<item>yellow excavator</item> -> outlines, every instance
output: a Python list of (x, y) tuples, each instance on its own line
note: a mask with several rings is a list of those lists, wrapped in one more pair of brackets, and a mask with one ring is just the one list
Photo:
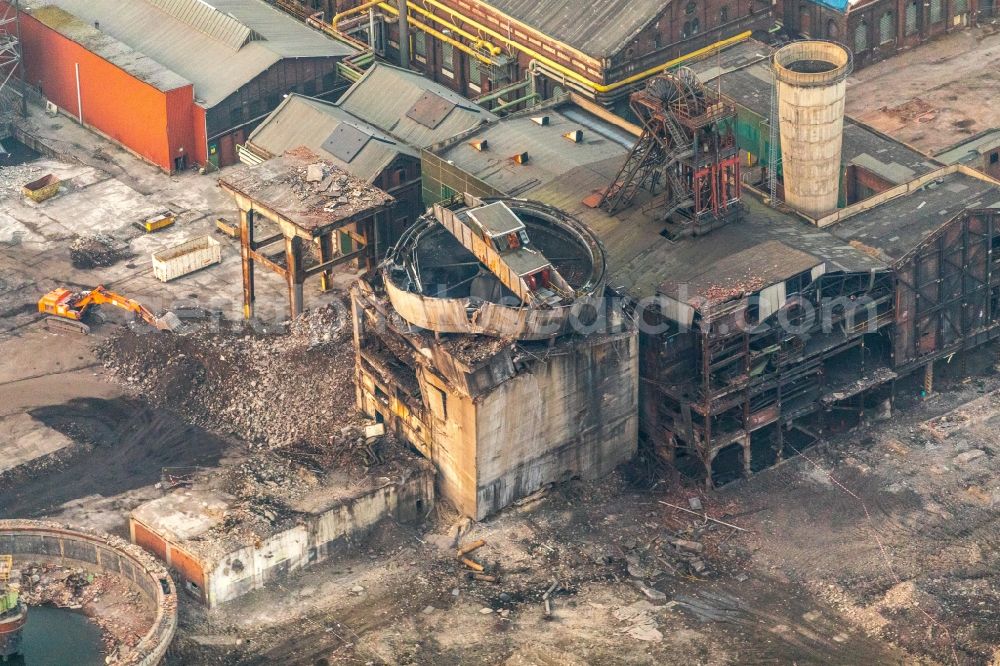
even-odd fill
[(47, 316), (44, 321), (48, 330), (62, 330), (89, 334), (90, 328), (83, 320), (88, 311), (96, 305), (109, 304), (134, 313), (136, 317), (160, 330), (171, 330), (175, 327), (169, 316), (158, 318), (148, 309), (136, 301), (111, 291), (102, 286), (98, 286), (92, 290), (76, 292), (63, 288), (54, 289), (43, 296), (38, 303), (38, 311)]

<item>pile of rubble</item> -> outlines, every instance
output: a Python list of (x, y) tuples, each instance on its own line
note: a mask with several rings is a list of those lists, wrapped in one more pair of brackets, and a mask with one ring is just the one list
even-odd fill
[(22, 165), (0, 166), (0, 198), (4, 198), (19, 193), (24, 185), (38, 178), (42, 173), (41, 167), (27, 164)]
[(271, 449), (300, 444), (323, 446), (331, 444), (344, 427), (361, 423), (355, 409), (354, 354), (346, 299), (306, 313), (292, 322), (285, 333), (263, 334), (238, 324), (230, 325), (225, 322), (193, 329), (188, 335), (123, 329), (97, 349), (99, 358), (121, 382), (155, 404), (173, 409), (198, 426), (245, 440), (252, 449)]
[(129, 654), (131, 649), (138, 645), (148, 631), (153, 619), (145, 605), (139, 592), (128, 585), (121, 577), (109, 574), (96, 574), (80, 568), (68, 568), (53, 564), (29, 563), (21, 569), (21, 597), (28, 606), (50, 605), (84, 612), (101, 630), (108, 664), (118, 663), (121, 656)]
[(95, 234), (76, 238), (70, 245), (70, 254), (72, 265), (77, 268), (84, 269), (99, 267), (110, 267), (119, 261), (130, 257), (131, 253), (127, 244), (105, 234)]

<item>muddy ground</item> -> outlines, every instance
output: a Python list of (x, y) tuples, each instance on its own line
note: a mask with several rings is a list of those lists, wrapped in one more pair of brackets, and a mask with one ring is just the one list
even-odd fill
[(224, 439), (186, 422), (170, 411), (154, 408), (139, 398), (126, 399), (78, 398), (65, 403), (34, 408), (27, 412), (38, 422), (69, 437), (75, 444), (54, 454), (0, 476), (0, 517), (37, 518), (71, 500), (92, 495), (111, 496), (160, 482), (162, 468), (181, 466), (217, 466), (227, 443)]

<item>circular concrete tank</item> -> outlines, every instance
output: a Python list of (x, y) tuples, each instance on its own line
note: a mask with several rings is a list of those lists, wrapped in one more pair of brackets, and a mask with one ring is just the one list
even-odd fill
[(815, 219), (835, 210), (838, 202), (846, 79), (851, 72), (853, 63), (852, 54), (844, 46), (828, 41), (801, 41), (787, 45), (774, 53), (772, 63), (777, 87), (781, 153), (785, 201), (793, 208)]
[(177, 627), (177, 600), (173, 581), (162, 564), (146, 551), (117, 537), (81, 529), (74, 529), (52, 522), (3, 518), (0, 522), (0, 554), (12, 554), (15, 568), (19, 568), (28, 562), (51, 563), (66, 567), (78, 567), (90, 572), (111, 574), (121, 577), (134, 588), (143, 604), (150, 609), (154, 617), (151, 627), (134, 647), (120, 649), (118, 663), (124, 666), (155, 666), (162, 661), (173, 638)]

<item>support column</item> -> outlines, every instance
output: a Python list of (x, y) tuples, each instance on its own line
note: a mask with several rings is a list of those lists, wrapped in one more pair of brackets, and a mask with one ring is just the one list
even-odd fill
[(933, 360), (925, 366), (924, 381), (924, 397), (928, 397), (933, 392), (934, 372)]
[(302, 267), (302, 240), (299, 236), (285, 237), (287, 279), (289, 294), (290, 315), (293, 319), (303, 312), (303, 285), (305, 277)]
[(748, 432), (744, 437), (743, 441), (741, 445), (743, 450), (743, 457), (744, 477), (749, 479), (752, 475), (751, 458), (751, 440), (750, 435)]
[[(319, 237), (320, 263), (325, 263), (333, 259), (334, 251), (334, 246), (333, 235), (338, 232), (330, 232)], [(326, 269), (320, 275), (320, 287), (323, 292), (329, 291), (332, 287), (332, 277), (333, 273), (332, 269)]]
[(254, 214), (252, 210), (240, 210), (240, 233), (242, 268), (243, 284), (243, 317), (248, 320), (253, 317), (255, 295), (254, 290), (254, 272), (253, 261), (250, 254), (253, 244), (253, 228)]
[(396, 4), (398, 11), (399, 54), (400, 66), (407, 69), (410, 67), (409, 44), (409, 36), (408, 13), (407, 0), (397, 0)]

